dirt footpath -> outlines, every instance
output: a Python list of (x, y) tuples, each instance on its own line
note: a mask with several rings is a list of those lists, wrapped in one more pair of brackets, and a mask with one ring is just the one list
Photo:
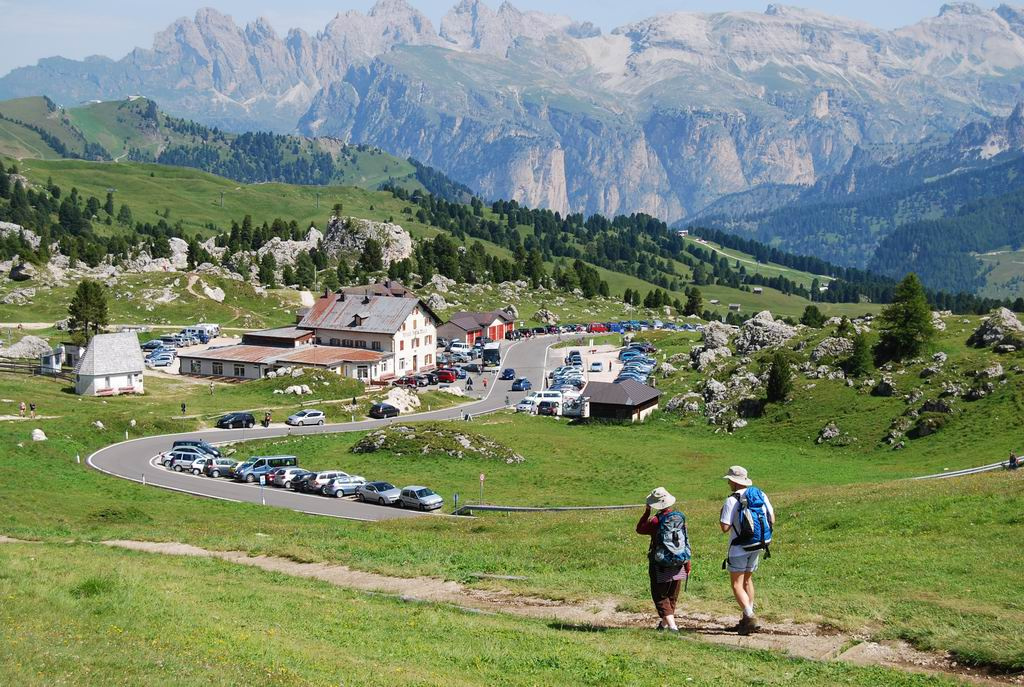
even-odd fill
[[(346, 566), (321, 563), (302, 563), (272, 556), (253, 556), (237, 551), (211, 551), (183, 543), (110, 540), (101, 543), (108, 546), (152, 553), (216, 558), (234, 563), (300, 577), (315, 579), (348, 589), (399, 596), (403, 601), (441, 603), (484, 612), (503, 613), (553, 621), (569, 626), (630, 628), (653, 627), (657, 618), (652, 614), (618, 611), (620, 599), (606, 598), (576, 603), (524, 596), (508, 591), (467, 588), (459, 583), (431, 578), (400, 578), (353, 570)], [(726, 630), (737, 621), (737, 616), (723, 617), (694, 613), (676, 616), (683, 637), (737, 648), (778, 651), (794, 657), (813, 660), (838, 660), (864, 666), (882, 666), (914, 672), (941, 674), (980, 684), (1024, 684), (1022, 676), (988, 676), (957, 664), (946, 655), (921, 652), (902, 642), (875, 643), (854, 635), (828, 630), (815, 625), (790, 622), (764, 623), (761, 632), (744, 638)]]

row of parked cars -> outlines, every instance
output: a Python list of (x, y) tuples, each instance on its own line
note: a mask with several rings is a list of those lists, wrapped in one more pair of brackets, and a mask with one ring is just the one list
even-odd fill
[(428, 487), (413, 485), (400, 489), (387, 481), (368, 481), (363, 477), (338, 470), (311, 471), (299, 467), (296, 456), (255, 456), (243, 461), (237, 461), (222, 454), (218, 448), (203, 440), (176, 440), (170, 450), (160, 456), (160, 462), (166, 469), (214, 478), (230, 478), (238, 482), (253, 483), (305, 493), (339, 498), (349, 496), (365, 502), (428, 511), (443, 507), (443, 498)]
[(619, 382), (629, 379), (642, 383), (646, 383), (657, 364), (656, 360), (649, 355), (657, 350), (653, 345), (647, 342), (637, 342), (630, 344), (619, 352), (618, 358), (623, 364), (614, 382)]
[(167, 334), (142, 344), (142, 350), (146, 355), (145, 364), (150, 367), (167, 367), (174, 363), (177, 355), (177, 349), (207, 343), (221, 332), (218, 324), (199, 324), (183, 328), (180, 332)]

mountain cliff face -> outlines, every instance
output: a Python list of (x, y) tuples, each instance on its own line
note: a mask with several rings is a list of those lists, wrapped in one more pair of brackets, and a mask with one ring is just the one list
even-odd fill
[[(769, 184), (810, 186), (842, 172), (853, 158), (884, 146), (914, 143), (934, 134), (951, 134), (967, 123), (1011, 114), (1024, 83), (1024, 11), (1006, 6), (987, 11), (967, 3), (944, 5), (938, 15), (894, 32), (789, 6), (770, 5), (765, 12), (669, 13), (620, 27), (608, 34), (567, 17), (520, 11), (505, 1), (496, 11), (479, 0), (463, 0), (444, 17), (438, 30), (405, 0), (382, 0), (366, 14), (345, 11), (314, 36), (295, 29), (282, 38), (262, 19), (243, 27), (213, 10), (203, 10), (158, 34), (151, 49), (137, 49), (119, 61), (93, 57), (81, 62), (52, 58), (0, 78), (0, 97), (46, 93), (62, 104), (141, 93), (157, 99), (165, 110), (231, 129), (265, 128), (345, 138), (420, 159), (488, 196), (510, 198), (563, 211), (618, 213), (644, 211), (671, 221), (691, 216), (721, 197)], [(964, 134), (994, 155), (1017, 132), (980, 130)]]

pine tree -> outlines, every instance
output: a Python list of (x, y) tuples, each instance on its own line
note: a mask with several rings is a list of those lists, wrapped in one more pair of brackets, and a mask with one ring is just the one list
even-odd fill
[(130, 226), (133, 221), (132, 213), (129, 207), (126, 203), (122, 203), (119, 209), (116, 220), (120, 226)]
[(690, 287), (686, 292), (687, 300), (683, 311), (686, 316), (694, 315), (700, 315), (703, 307), (701, 291), (695, 287)]
[(296, 280), (294, 270), (291, 265), (285, 265), (282, 271), (282, 280), (285, 286), (291, 286), (295, 284)]
[(348, 265), (345, 259), (343, 257), (339, 262), (336, 269), (336, 274), (340, 285), (347, 285), (351, 279), (351, 273)]
[(632, 304), (633, 293), (631, 288), (626, 288), (623, 297), (623, 302), (626, 304)]
[(334, 270), (325, 270), (322, 277), (322, 287), (329, 292), (336, 292), (339, 288), (340, 285), (338, 279), (337, 272)]
[(276, 260), (272, 253), (268, 252), (261, 258), (259, 267), (258, 276), (260, 283), (266, 287), (270, 288), (274, 288), (276, 284)]
[(934, 339), (935, 329), (932, 323), (931, 311), (922, 285), (916, 274), (910, 273), (896, 286), (892, 304), (886, 307), (880, 315), (881, 327), (881, 336), (875, 350), (876, 360), (901, 360), (919, 355)]
[(108, 324), (108, 312), (106, 295), (103, 285), (96, 281), (84, 278), (79, 284), (68, 309), (70, 320), (70, 330), (75, 333), (78, 340), (86, 342), (103, 327)]
[(313, 289), (316, 283), (316, 271), (314, 263), (308, 252), (304, 251), (298, 255), (296, 261), (295, 278), (297, 283), (305, 289)]
[(844, 363), (844, 367), (848, 375), (852, 377), (861, 377), (867, 375), (873, 368), (871, 350), (866, 333), (858, 333), (853, 340), (853, 350), (851, 354)]
[(365, 241), (364, 247), (359, 259), (360, 266), (367, 272), (375, 272), (384, 269), (383, 252), (380, 243), (374, 239), (370, 238)]
[(786, 400), (792, 390), (793, 385), (790, 360), (784, 351), (778, 349), (771, 355), (769, 373), (766, 386), (767, 390), (767, 400), (771, 403), (780, 403)]
[(105, 211), (109, 216), (113, 216), (115, 207), (114, 205), (113, 194), (112, 192), (107, 192), (105, 202), (103, 207)]
[(818, 328), (822, 327), (826, 320), (824, 315), (816, 305), (811, 304), (806, 307), (800, 320), (800, 323), (809, 327)]
[(9, 176), (0, 167), (0, 198), (9, 198), (11, 193), (11, 186)]

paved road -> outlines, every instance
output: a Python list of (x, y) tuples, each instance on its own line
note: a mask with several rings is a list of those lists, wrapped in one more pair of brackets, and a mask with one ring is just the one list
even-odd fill
[[(259, 486), (172, 472), (155, 463), (154, 456), (169, 449), (175, 439), (203, 438), (212, 443), (272, 438), (293, 435), (361, 431), (394, 423), (395, 419), (295, 428), (285, 426), (242, 430), (207, 430), (142, 438), (123, 442), (99, 450), (87, 458), (87, 464), (106, 474), (154, 486), (195, 495), (239, 502), (264, 503), (268, 506), (288, 508), (305, 513), (368, 521), (420, 515), (410, 511), (361, 503), (348, 498), (336, 499)], [(536, 388), (541, 388), (547, 348), (558, 341), (554, 336), (542, 336), (508, 345), (503, 352), (503, 367), (514, 367), (518, 376), (528, 377)], [(492, 376), (486, 396), (469, 405), (403, 416), (400, 420), (458, 420), (467, 412), (474, 414), (490, 412), (504, 407), (507, 395), (513, 404), (526, 393), (509, 391), (511, 381), (499, 381)], [(481, 386), (478, 380), (474, 380), (478, 392)]]

